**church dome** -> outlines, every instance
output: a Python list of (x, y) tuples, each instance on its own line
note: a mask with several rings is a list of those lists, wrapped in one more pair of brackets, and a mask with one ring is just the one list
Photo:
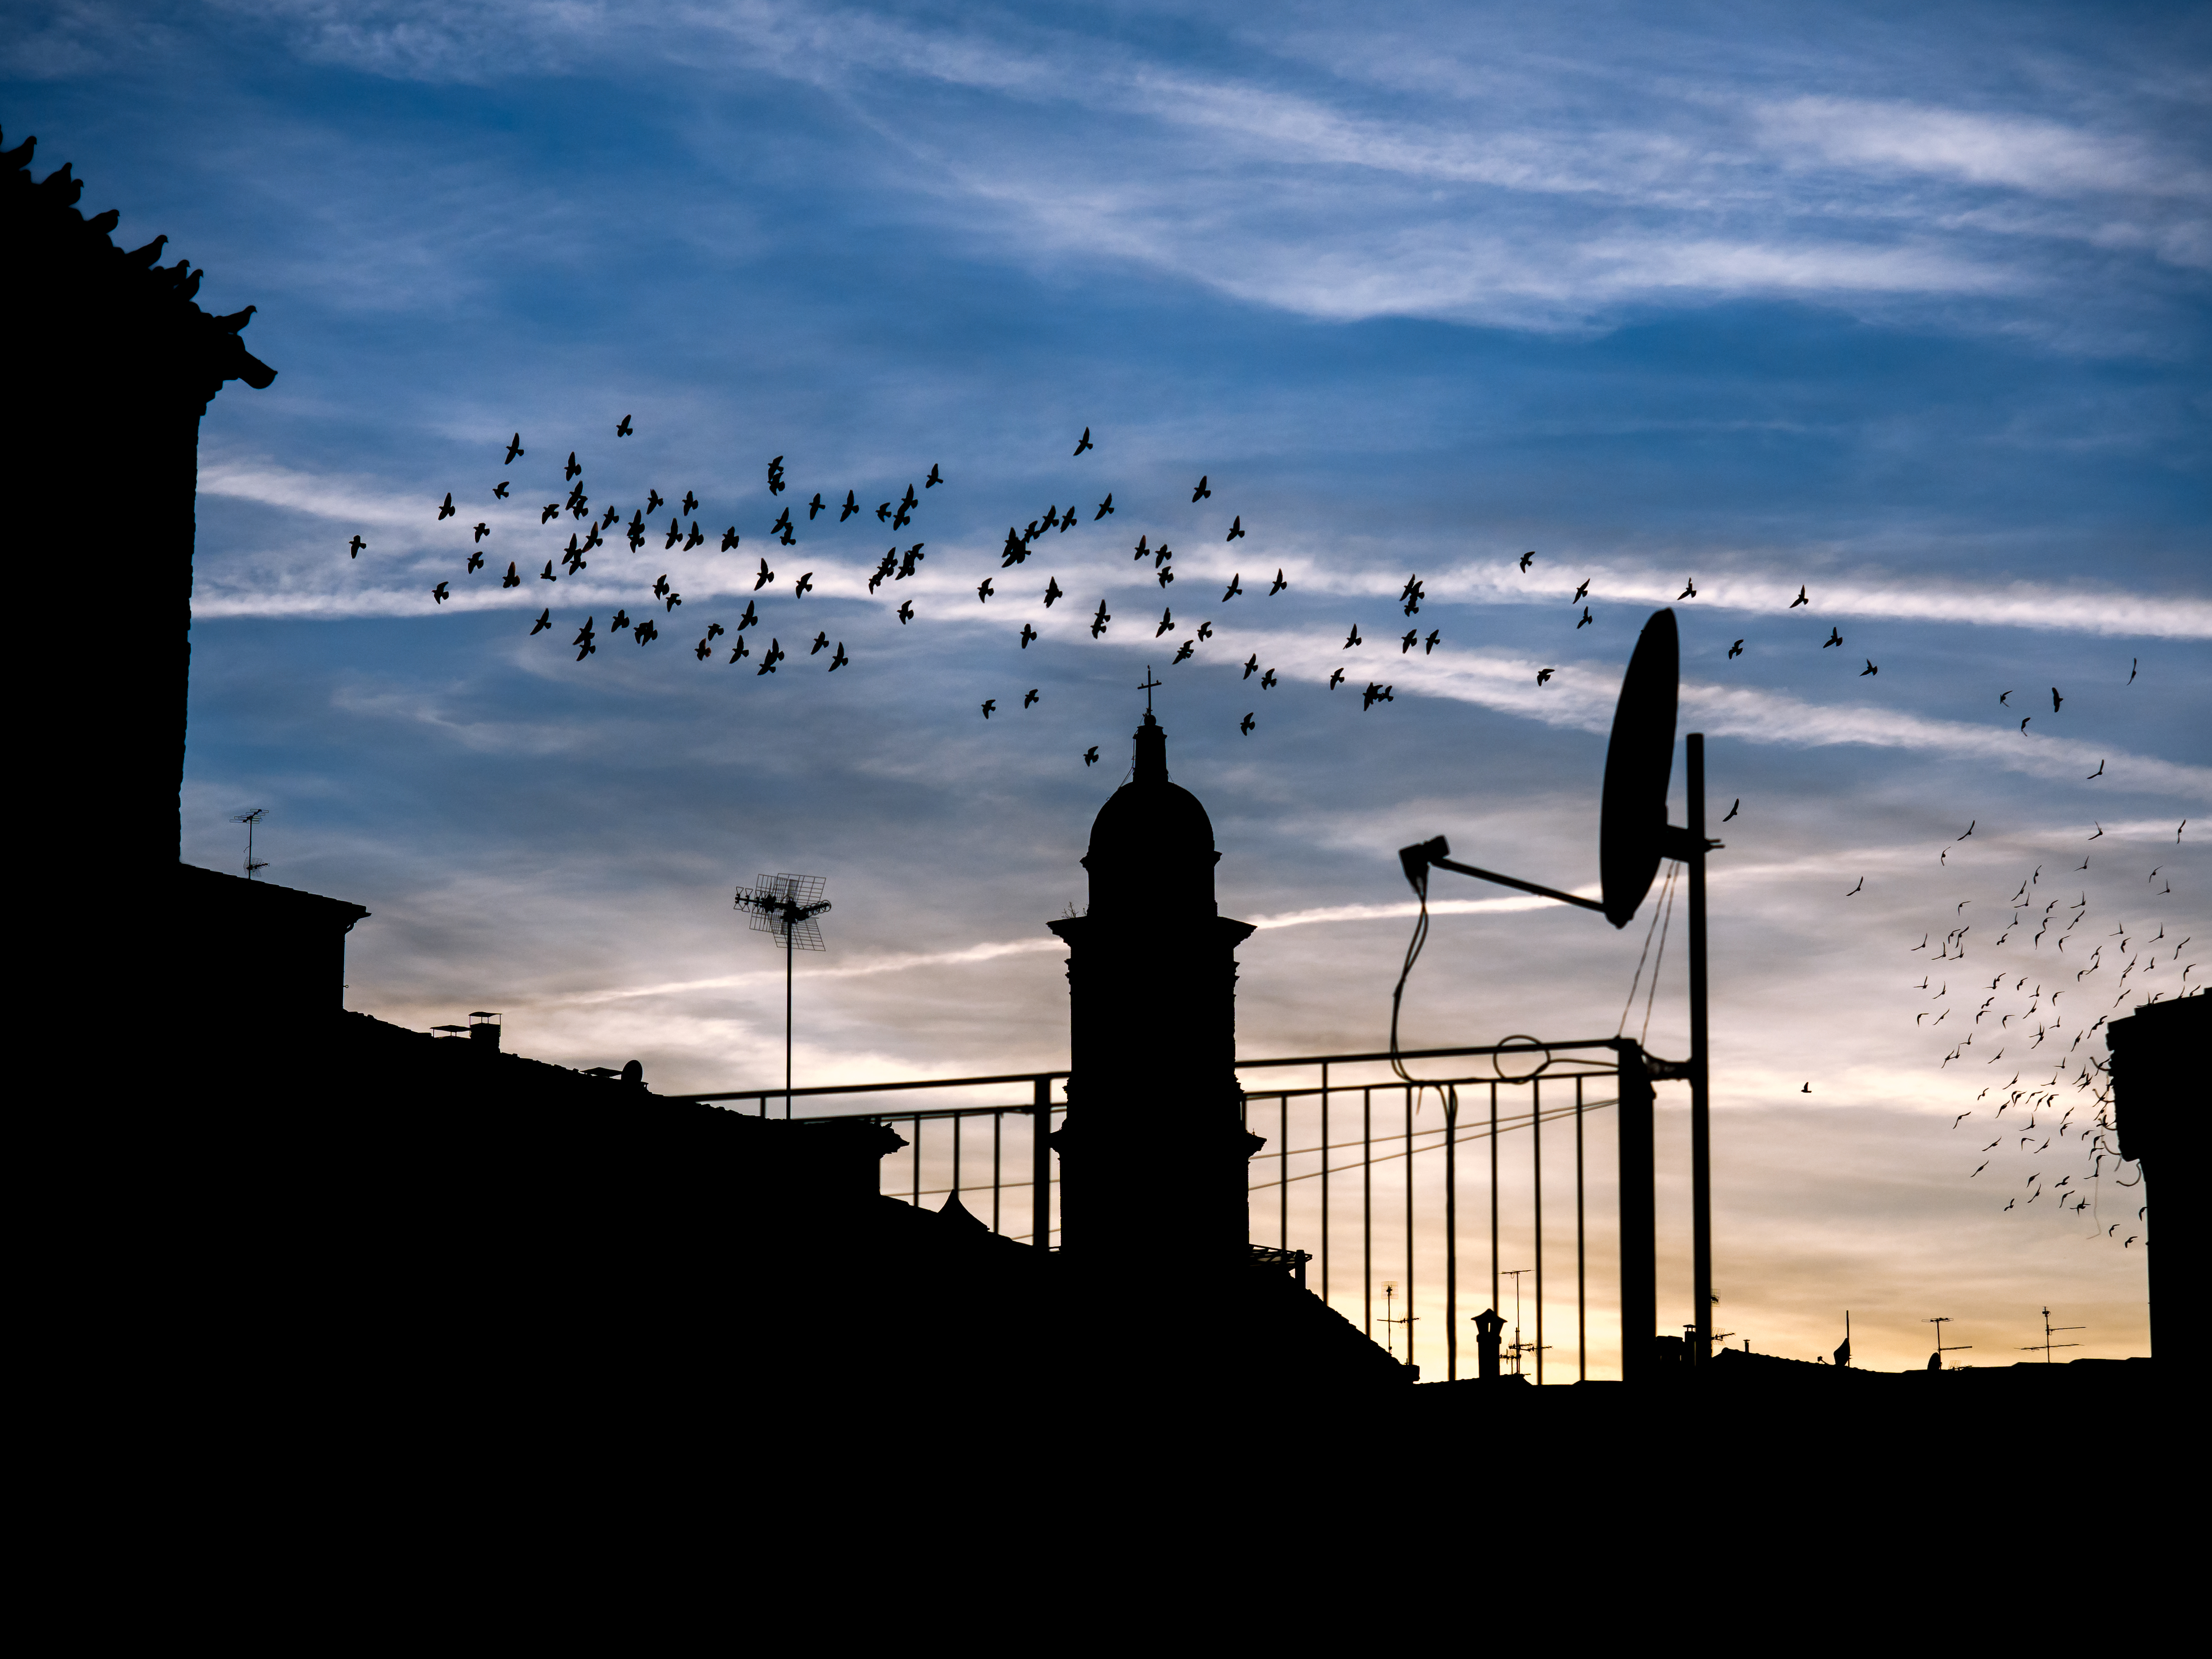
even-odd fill
[(1092, 826), (1088, 854), (1082, 861), (1090, 874), (1091, 915), (1110, 915), (1139, 909), (1160, 921), (1197, 911), (1214, 915), (1213, 867), (1218, 859), (1209, 817), (1195, 795), (1169, 780), (1165, 761), (1165, 734), (1149, 709), (1135, 737), (1134, 775), (1103, 805)]

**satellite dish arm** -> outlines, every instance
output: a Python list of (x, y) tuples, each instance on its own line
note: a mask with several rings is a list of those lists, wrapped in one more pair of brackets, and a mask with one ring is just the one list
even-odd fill
[(1427, 870), (1431, 866), (1585, 908), (1603, 913), (1604, 902), (1461, 863), (1444, 856), (1449, 848), (1444, 837), (1438, 836), (1427, 842), (1400, 849), (1401, 863), (1417, 893), (1425, 896)]

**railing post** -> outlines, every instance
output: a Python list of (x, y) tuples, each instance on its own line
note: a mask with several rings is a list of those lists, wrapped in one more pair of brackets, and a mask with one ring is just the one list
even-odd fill
[(1048, 1252), (1051, 1216), (1049, 1136), (1051, 1109), (1049, 1075), (1034, 1079), (1032, 1113), (1034, 1129), (1032, 1166), (1033, 1217), (1032, 1240), (1035, 1248)]
[(993, 1115), (993, 1141), (992, 1230), (994, 1234), (1000, 1232), (1001, 1147), (1003, 1112), (994, 1111)]
[(1653, 1090), (1639, 1044), (1624, 1038), (1615, 1044), (1618, 1061), (1618, 1112), (1621, 1372), (1624, 1382), (1644, 1382), (1653, 1376), (1656, 1330), (1656, 1265)]
[(1578, 1381), (1587, 1380), (1586, 1268), (1584, 1212), (1583, 1081), (1579, 1074), (1575, 1079), (1575, 1137), (1578, 1358)]
[(1415, 1245), (1413, 1127), (1413, 1088), (1409, 1085), (1405, 1087), (1404, 1104), (1406, 1181), (1405, 1184), (1406, 1279), (1408, 1343), (1407, 1366), (1412, 1367), (1415, 1361)]
[(1447, 1379), (1456, 1380), (1456, 1212), (1455, 1133), (1456, 1088), (1448, 1085), (1443, 1091), (1443, 1105), (1447, 1130), (1445, 1169), (1446, 1177), (1446, 1274)]
[(1279, 1093), (1279, 1248), (1288, 1252), (1287, 1224), (1289, 1173), (1288, 1093)]
[(1493, 1080), (1489, 1085), (1490, 1121), (1489, 1125), (1490, 1199), (1490, 1255), (1492, 1282), (1489, 1309), (1493, 1314), (1498, 1311), (1500, 1300), (1498, 1154), (1498, 1083)]
[(1536, 1358), (1536, 1382), (1542, 1387), (1544, 1370), (1544, 1297), (1540, 1079), (1531, 1079), (1532, 1097), (1532, 1142), (1534, 1252)]
[(1371, 1088), (1362, 1088), (1363, 1145), (1362, 1169), (1363, 1186), (1363, 1288), (1364, 1329), (1371, 1340), (1372, 1332), (1372, 1208), (1371, 1104)]
[(1321, 1294), (1325, 1304), (1329, 1301), (1331, 1283), (1329, 1273), (1329, 1224), (1328, 1204), (1329, 1156), (1328, 1066), (1325, 1060), (1321, 1066), (1321, 1199), (1320, 1236)]

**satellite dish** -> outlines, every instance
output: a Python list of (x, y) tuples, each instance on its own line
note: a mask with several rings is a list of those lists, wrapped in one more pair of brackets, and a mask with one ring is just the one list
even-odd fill
[(1673, 610), (1662, 608), (1647, 621), (1627, 666), (1613, 724), (1605, 769), (1601, 817), (1601, 874), (1604, 914), (1618, 929), (1632, 920), (1655, 878), (1666, 839), (1668, 797), (1674, 741), (1679, 683), (1679, 639)]

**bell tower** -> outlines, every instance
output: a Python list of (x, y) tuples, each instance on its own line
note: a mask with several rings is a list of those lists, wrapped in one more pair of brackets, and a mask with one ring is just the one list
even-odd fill
[(1090, 901), (1086, 915), (1049, 924), (1069, 947), (1072, 1054), (1066, 1121), (1052, 1142), (1060, 1153), (1063, 1249), (1096, 1266), (1162, 1267), (1240, 1261), (1247, 1258), (1246, 1164), (1264, 1141), (1245, 1131), (1235, 1068), (1235, 950), (1255, 929), (1218, 915), (1214, 895), (1215, 848), (1210, 820), (1195, 795), (1169, 781), (1165, 733), (1150, 708), (1134, 735), (1133, 772), (1094, 819), (1086, 857)]

